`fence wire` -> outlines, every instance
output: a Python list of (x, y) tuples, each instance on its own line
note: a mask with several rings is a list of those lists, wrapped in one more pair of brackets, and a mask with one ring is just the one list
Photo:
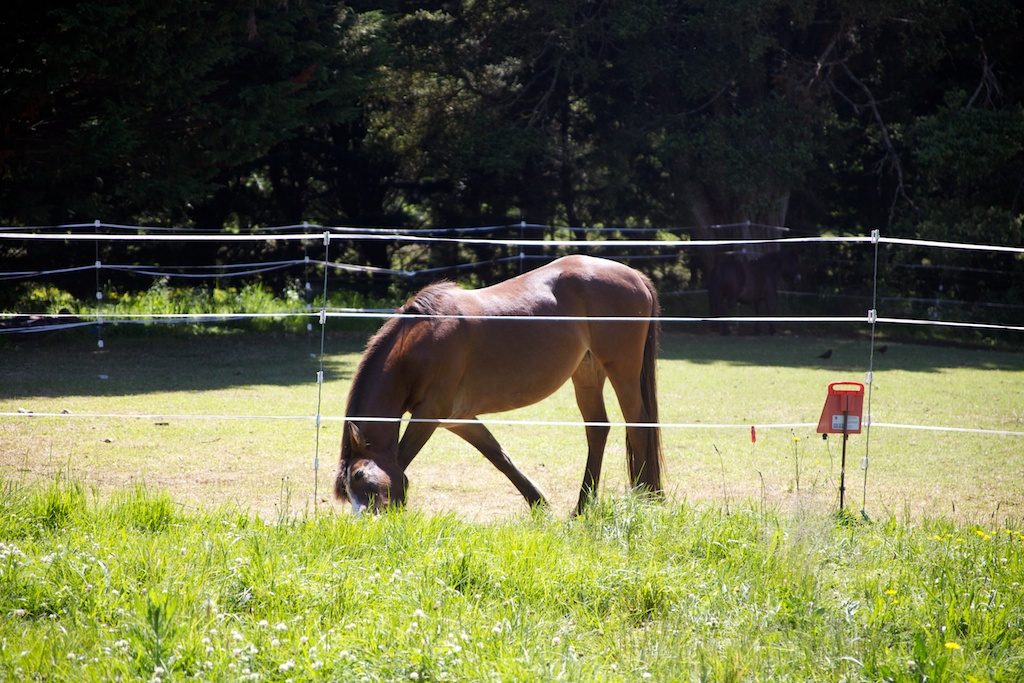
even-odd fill
[[(25, 411), (1, 413), (6, 418), (60, 418), (295, 421), (314, 421), (316, 432), (314, 462), (314, 501), (317, 497), (321, 424), (326, 421), (392, 421), (406, 424), (417, 419), (322, 415), (321, 408), (327, 322), (333, 318), (384, 319), (395, 317), (433, 319), (615, 322), (700, 323), (834, 323), (870, 325), (871, 335), (866, 380), (868, 386), (862, 512), (866, 507), (871, 428), (953, 432), (1015, 437), (1024, 436), (1022, 431), (968, 428), (956, 426), (873, 423), (871, 404), (877, 324), (931, 326), (1024, 332), (1024, 326), (878, 316), (878, 250), (880, 244), (952, 250), (1024, 254), (1024, 247), (884, 237), (874, 230), (871, 236), (789, 236), (761, 239), (546, 239), (466, 237), (513, 227), (549, 230), (553, 228), (531, 224), (407, 230), (315, 226), (306, 224), (265, 228), (245, 234), (228, 234), (154, 226), (122, 225), (98, 222), (24, 228), (2, 227), (0, 240), (86, 242), (96, 243), (96, 264), (26, 271), (0, 271), (0, 280), (28, 279), (95, 270), (97, 307), (93, 313), (68, 314), (26, 313), (0, 313), (0, 319), (19, 324), (0, 326), (0, 335), (63, 330), (95, 325), (100, 345), (104, 344), (99, 332), (101, 325), (152, 323), (203, 323), (258, 319), (319, 318), (321, 332), (315, 415), (259, 415), (52, 413)], [(332, 236), (339, 241), (385, 241), (412, 244), (454, 244), (517, 247), (559, 247), (583, 250), (606, 247), (618, 247), (677, 250), (764, 245), (831, 244), (872, 244), (873, 252), (871, 307), (864, 316), (676, 316), (642, 317), (520, 316), (426, 316), (379, 309), (329, 309), (329, 274), (332, 270), (409, 278), (469, 270), (484, 265), (547, 258), (523, 254), (449, 266), (414, 270), (386, 268), (330, 261), (329, 253)], [(106, 270), (143, 276), (196, 279), (243, 277), (301, 266), (307, 269), (312, 265), (323, 269), (322, 305), (318, 313), (310, 310), (258, 313), (125, 314), (101, 310), (100, 272)], [(303, 259), (196, 266), (169, 266), (101, 263), (98, 244), (106, 242), (173, 242), (216, 242), (301, 241), (307, 251)], [(789, 429), (815, 427), (816, 423), (721, 424), (661, 422), (657, 426), (666, 429)], [(561, 428), (593, 426), (624, 427), (653, 425), (644, 423), (487, 419), (489, 424)], [(558, 227), (574, 235), (635, 234), (659, 231), (654, 228), (611, 228), (605, 229)], [(323, 259), (310, 259), (307, 246), (314, 240), (323, 240)], [(472, 422), (467, 420), (436, 419), (422, 420), (443, 425)], [(791, 232), (786, 226), (759, 226), (783, 234)], [(706, 227), (717, 229), (753, 225), (744, 223)], [(645, 254), (642, 258), (662, 258), (657, 254)]]

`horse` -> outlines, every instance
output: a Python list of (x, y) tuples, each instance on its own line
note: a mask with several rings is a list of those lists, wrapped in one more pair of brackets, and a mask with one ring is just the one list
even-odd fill
[[(752, 305), (756, 315), (772, 315), (777, 307), (779, 286), (783, 280), (794, 281), (798, 279), (797, 266), (794, 254), (775, 251), (752, 259), (743, 254), (726, 254), (717, 259), (709, 275), (708, 288), (711, 316), (725, 316), (729, 309), (738, 303)], [(773, 323), (767, 323), (767, 332), (773, 335), (775, 331)], [(729, 334), (729, 327), (723, 323), (721, 327), (722, 334)], [(761, 330), (761, 323), (756, 323), (755, 334)]]
[[(663, 465), (655, 369), (659, 334), (657, 294), (650, 280), (638, 271), (615, 261), (573, 254), (491, 286), (469, 291), (447, 281), (430, 285), (413, 295), (369, 340), (353, 379), (347, 403), (335, 489), (337, 499), (349, 502), (354, 513), (404, 506), (409, 482), (405, 471), (438, 427), (444, 427), (473, 446), (512, 483), (531, 506), (546, 505), (545, 495), (515, 464), (478, 416), (531, 405), (549, 396), (570, 378), (585, 425), (588, 453), (576, 511), (580, 515), (597, 490), (604, 450), (610, 429), (603, 396), (605, 381), (610, 380), (626, 422), (627, 467), (633, 488), (661, 497)], [(412, 416), (399, 440), (399, 424), (406, 413)]]

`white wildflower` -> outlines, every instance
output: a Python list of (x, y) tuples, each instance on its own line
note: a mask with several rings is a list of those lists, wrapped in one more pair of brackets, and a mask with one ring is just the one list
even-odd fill
[(27, 559), (25, 553), (19, 549), (16, 545), (0, 542), (0, 560), (7, 560), (12, 559), (19, 560), (23, 560)]

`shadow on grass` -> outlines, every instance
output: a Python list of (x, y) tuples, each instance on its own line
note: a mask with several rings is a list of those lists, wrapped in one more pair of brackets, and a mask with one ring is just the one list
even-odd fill
[[(667, 326), (663, 333), (659, 357), (664, 360), (681, 360), (699, 364), (723, 363), (737, 365), (788, 367), (810, 369), (828, 369), (846, 373), (864, 373), (869, 367), (871, 344), (867, 338), (806, 335), (787, 333), (772, 335), (737, 335), (701, 334), (678, 332)], [(882, 340), (875, 343), (874, 371), (938, 372), (950, 368), (972, 368), (982, 370), (1024, 371), (1024, 353), (935, 345), (897, 343)]]
[[(271, 331), (230, 331), (219, 333), (185, 334), (179, 331), (165, 335), (155, 331), (125, 333), (112, 327), (104, 332), (104, 349), (97, 348), (95, 330), (0, 339), (0, 399), (14, 399), (32, 397), (55, 398), (66, 396), (124, 396), (160, 392), (194, 392), (250, 386), (269, 386), (315, 385), (319, 362), (320, 334)], [(346, 332), (328, 335), (325, 344), (326, 359), (324, 369), (326, 381), (351, 378), (367, 337), (367, 333)], [(351, 359), (338, 356), (356, 355)]]
[[(45, 335), (0, 338), (0, 398), (84, 396), (119, 396), (174, 391), (194, 392), (250, 386), (285, 386), (314, 385), (319, 363), (320, 336), (315, 329), (312, 333), (275, 330), (230, 329), (191, 334), (183, 331), (125, 329), (105, 329), (105, 348), (97, 349), (95, 330), (49, 333)], [(726, 336), (675, 331), (668, 324), (662, 337), (659, 359), (710, 365), (827, 369), (857, 377), (868, 369), (870, 345), (867, 339), (792, 334)], [(1024, 354), (953, 347), (878, 342), (874, 357), (874, 371), (938, 372), (948, 368), (1024, 371)], [(351, 378), (369, 333), (365, 331), (329, 332), (325, 345), (327, 359), (324, 367), (326, 381)]]

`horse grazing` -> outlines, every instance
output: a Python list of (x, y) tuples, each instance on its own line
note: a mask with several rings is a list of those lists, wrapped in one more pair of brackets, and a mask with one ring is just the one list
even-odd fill
[[(773, 252), (753, 258), (743, 254), (726, 254), (717, 259), (709, 275), (708, 284), (711, 316), (724, 316), (737, 303), (747, 304), (753, 307), (756, 315), (771, 315), (775, 313), (778, 301), (778, 290), (783, 281), (796, 281), (798, 277), (795, 255), (791, 252)], [(766, 329), (769, 334), (775, 334), (774, 325), (769, 322)], [(722, 334), (729, 334), (729, 327), (723, 323), (721, 327)], [(760, 332), (762, 323), (758, 322), (755, 326), (755, 333)]]
[[(571, 378), (580, 412), (587, 423), (608, 422), (602, 391), (607, 378), (611, 382), (626, 422), (627, 463), (633, 487), (661, 495), (663, 461), (658, 423), (655, 369), (659, 329), (656, 319), (660, 310), (655, 290), (646, 276), (618, 262), (574, 254), (500, 283), (480, 290), (464, 290), (451, 283), (432, 284), (409, 299), (398, 311), (409, 316), (392, 318), (371, 338), (355, 374), (348, 400), (335, 491), (338, 499), (349, 501), (354, 512), (405, 504), (408, 482), (405, 471), (436, 429), (443, 426), (475, 447), (513, 484), (531, 505), (547, 503), (541, 491), (516, 465), (477, 416), (509, 410), (539, 402)], [(609, 425), (587, 424), (588, 457), (576, 512), (580, 513), (597, 489)], [(399, 418), (410, 413), (411, 419), (399, 440)], [(626, 318), (622, 320), (591, 320), (587, 318)]]

